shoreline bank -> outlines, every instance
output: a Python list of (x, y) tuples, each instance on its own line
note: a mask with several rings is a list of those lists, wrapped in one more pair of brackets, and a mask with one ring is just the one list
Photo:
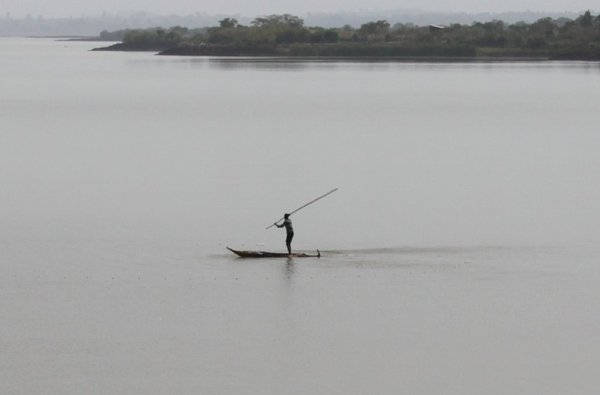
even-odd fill
[(153, 52), (161, 56), (212, 56), (238, 58), (247, 57), (287, 59), (333, 60), (396, 61), (449, 62), (506, 62), (529, 61), (600, 61), (598, 54), (582, 53), (576, 49), (570, 50), (534, 52), (517, 49), (508, 49), (501, 51), (484, 48), (461, 48), (458, 55), (448, 54), (457, 52), (457, 48), (427, 47), (422, 48), (391, 46), (309, 45), (283, 47), (263, 46), (229, 46), (215, 45), (181, 46), (175, 47), (153, 46), (142, 47), (119, 43), (104, 47), (93, 48), (91, 51)]

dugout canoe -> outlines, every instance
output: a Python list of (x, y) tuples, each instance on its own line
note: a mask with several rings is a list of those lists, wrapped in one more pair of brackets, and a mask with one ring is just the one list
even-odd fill
[(304, 253), (292, 253), (291, 255), (287, 253), (282, 253), (262, 251), (247, 251), (235, 250), (231, 248), (225, 247), (229, 250), (240, 257), (245, 258), (286, 258), (290, 257), (295, 258), (307, 258), (311, 257), (315, 258), (319, 258), (321, 255), (319, 250), (317, 250), (317, 254), (315, 255)]

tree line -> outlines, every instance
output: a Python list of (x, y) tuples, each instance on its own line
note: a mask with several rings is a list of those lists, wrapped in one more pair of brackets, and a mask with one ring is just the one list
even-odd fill
[[(476, 22), (469, 25), (453, 24), (448, 26), (401, 24), (391, 25), (385, 20), (367, 22), (356, 28), (348, 25), (337, 28), (326, 28), (315, 26), (306, 26), (301, 18), (288, 14), (257, 17), (248, 25), (242, 25), (234, 18), (226, 18), (220, 21), (218, 26), (196, 29), (180, 27), (127, 30), (121, 32), (124, 47), (131, 49), (170, 49), (166, 53), (209, 54), (252, 54), (254, 49), (257, 54), (269, 53), (282, 55), (329, 56), (533, 56), (544, 56), (558, 58), (600, 59), (600, 15), (595, 16), (589, 10), (575, 19), (561, 18), (542, 18), (533, 23), (520, 22), (508, 24), (498, 20), (484, 23)], [(111, 32), (104, 32), (100, 35), (109, 36)]]

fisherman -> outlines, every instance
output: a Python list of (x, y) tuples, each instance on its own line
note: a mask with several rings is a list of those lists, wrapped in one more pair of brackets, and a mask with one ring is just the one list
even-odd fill
[(293, 232), (292, 222), (289, 218), (290, 214), (286, 213), (285, 215), (284, 213), (284, 220), (283, 222), (280, 226), (276, 223), (273, 224), (279, 228), (281, 228), (285, 227), (286, 231), (286, 245), (288, 252), (290, 255), (292, 254), (291, 245), (292, 240), (294, 236), (294, 230)]

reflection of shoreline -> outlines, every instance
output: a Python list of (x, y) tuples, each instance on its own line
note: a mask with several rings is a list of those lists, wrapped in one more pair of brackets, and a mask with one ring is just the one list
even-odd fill
[(202, 58), (208, 60), (208, 67), (220, 69), (230, 70), (250, 68), (255, 69), (263, 69), (271, 71), (276, 70), (285, 70), (287, 71), (296, 70), (300, 71), (311, 67), (311, 63), (304, 61), (297, 61), (292, 59), (267, 57), (266, 58), (246, 57), (231, 58), (229, 57), (218, 57), (216, 58), (212, 57), (210, 58)]

